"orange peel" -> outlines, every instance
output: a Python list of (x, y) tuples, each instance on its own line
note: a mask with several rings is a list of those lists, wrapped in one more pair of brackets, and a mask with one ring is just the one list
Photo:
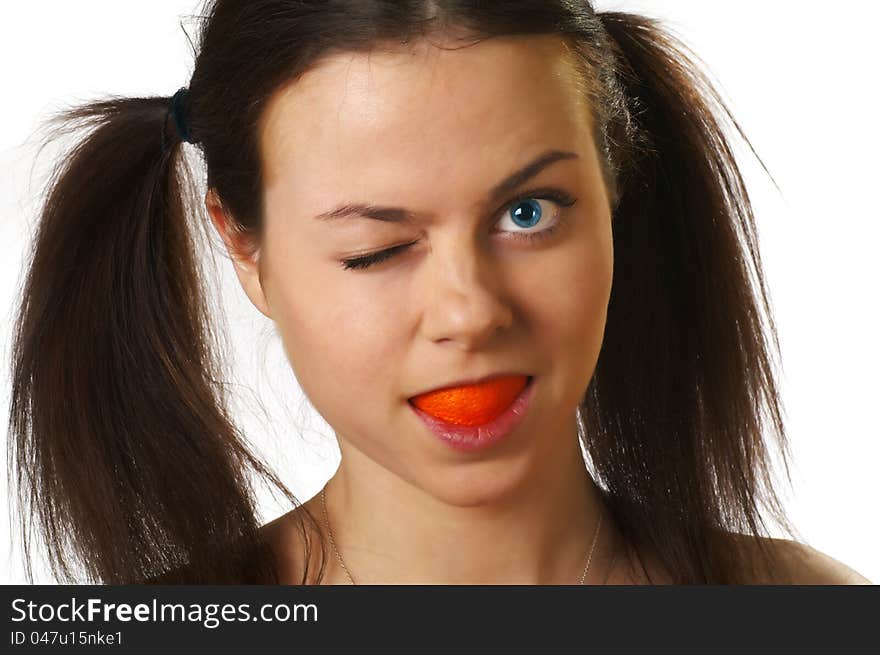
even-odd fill
[(515, 375), (496, 378), (482, 383), (431, 391), (413, 398), (412, 403), (421, 410), (435, 418), (451, 424), (467, 426), (478, 426), (489, 422), (505, 411), (522, 391), (528, 382), (528, 376)]

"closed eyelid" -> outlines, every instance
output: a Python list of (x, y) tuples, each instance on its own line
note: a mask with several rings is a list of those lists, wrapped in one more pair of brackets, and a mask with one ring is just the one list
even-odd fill
[[(549, 226), (535, 232), (527, 232), (519, 233), (515, 231), (502, 230), (498, 232), (508, 232), (514, 238), (533, 240), (549, 237), (566, 224), (566, 221), (563, 210), (576, 204), (578, 199), (561, 190), (553, 188), (544, 188), (522, 193), (505, 203), (504, 210), (526, 199), (533, 198), (553, 202), (558, 208)], [(419, 241), (415, 240), (356, 257), (342, 259), (340, 263), (344, 269), (364, 269), (392, 258), (399, 252), (406, 251)]]

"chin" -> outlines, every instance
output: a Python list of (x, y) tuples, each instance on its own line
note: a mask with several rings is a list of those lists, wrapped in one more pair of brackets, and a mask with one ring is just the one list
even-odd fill
[(529, 479), (525, 467), (518, 466), (515, 459), (459, 463), (441, 467), (419, 485), (423, 491), (444, 505), (463, 508), (502, 505), (518, 501), (528, 485)]

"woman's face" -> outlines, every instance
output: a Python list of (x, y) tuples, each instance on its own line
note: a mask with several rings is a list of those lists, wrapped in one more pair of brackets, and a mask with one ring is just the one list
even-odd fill
[[(575, 411), (593, 373), (602, 341), (612, 279), (613, 258), (610, 213), (585, 101), (577, 94), (574, 70), (557, 38), (533, 37), (493, 39), (460, 50), (443, 50), (423, 43), (408, 53), (336, 54), (272, 97), (260, 128), (265, 190), (265, 239), (257, 259), (236, 269), (251, 302), (276, 323), (287, 357), (306, 396), (337, 433), (347, 472), (371, 480), (400, 478), (451, 504), (470, 505), (513, 492), (564, 451), (569, 457), (575, 435)], [(535, 376), (536, 393), (526, 419), (511, 438), (480, 452), (457, 452), (430, 434), (406, 401), (413, 395), (465, 379), (499, 372), (518, 372)], [(372, 267), (344, 269), (341, 262), (404, 244), (412, 244)], [(355, 212), (324, 219), (316, 217), (350, 205), (400, 208), (375, 219)], [(546, 163), (511, 187), (501, 183), (536, 160)], [(567, 208), (551, 197), (554, 192), (577, 201)]]

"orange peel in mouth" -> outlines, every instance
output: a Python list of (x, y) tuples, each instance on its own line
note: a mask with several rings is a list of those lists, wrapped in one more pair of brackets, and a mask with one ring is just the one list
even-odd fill
[(475, 426), (486, 424), (501, 414), (508, 408), (527, 385), (530, 377), (522, 375), (514, 375), (497, 378), (481, 383), (432, 391), (415, 397), (411, 401), (414, 406), (437, 419), (454, 425)]

